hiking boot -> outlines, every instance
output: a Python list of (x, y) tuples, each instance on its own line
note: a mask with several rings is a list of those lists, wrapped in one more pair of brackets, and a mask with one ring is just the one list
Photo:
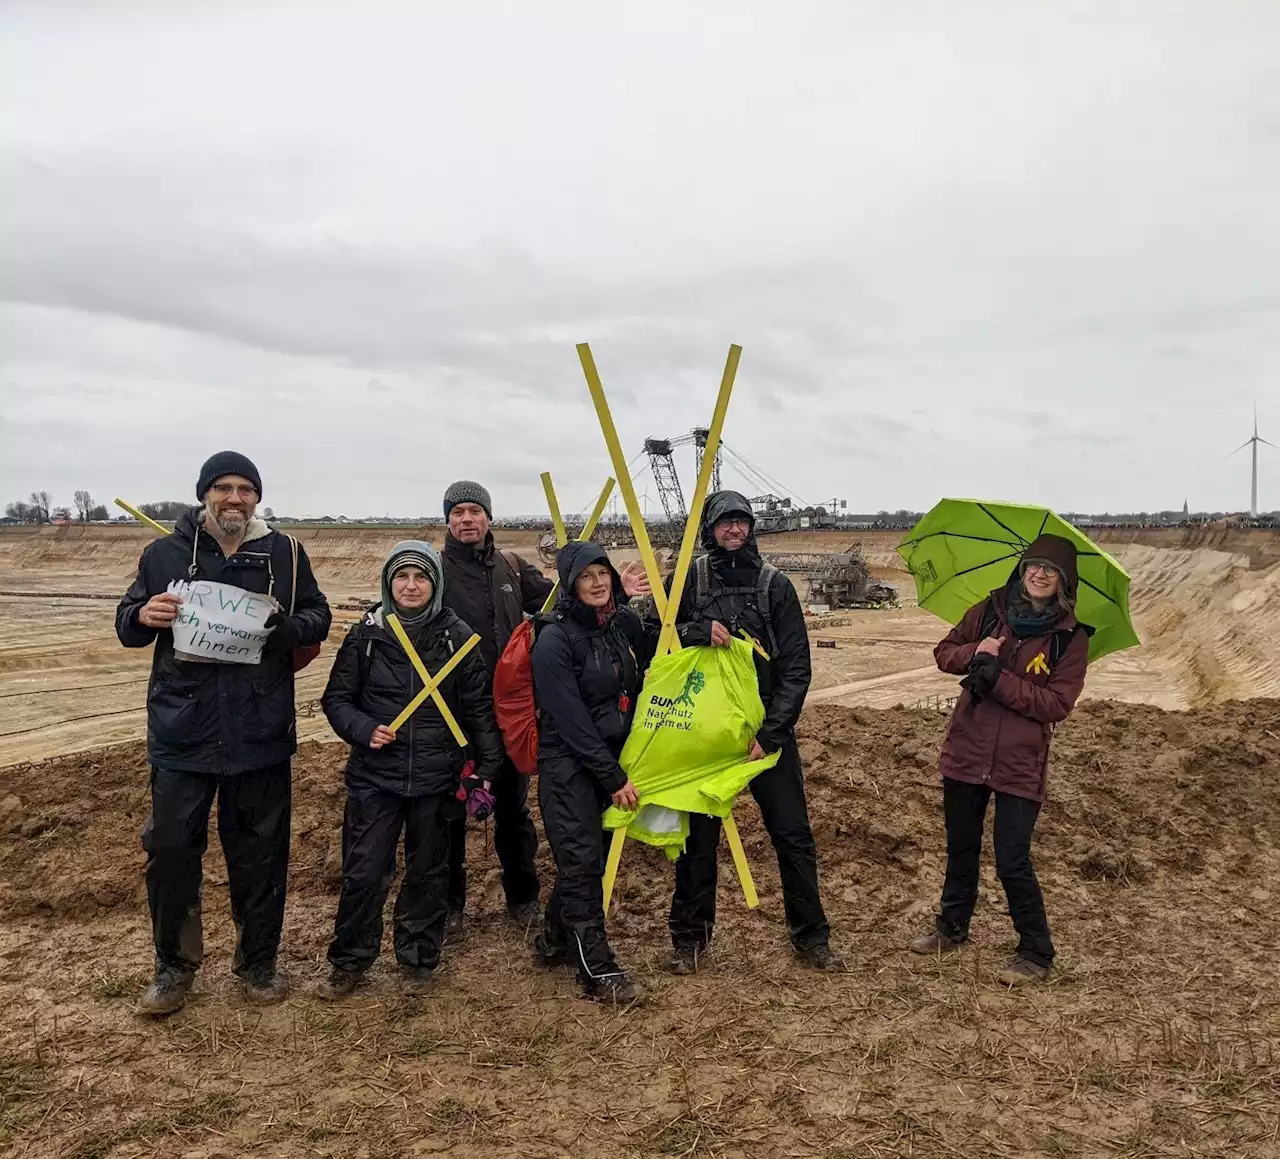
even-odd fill
[(315, 997), (327, 1001), (335, 1001), (350, 996), (364, 981), (364, 973), (344, 970), (334, 967), (327, 978), (316, 986), (314, 992)]
[(255, 972), (248, 975), (242, 980), (243, 991), (245, 999), (252, 1004), (263, 1005), (277, 1004), (285, 1000), (289, 992), (288, 980), (280, 973), (273, 970)]
[(542, 913), (537, 900), (533, 899), (516, 905), (508, 905), (507, 912), (509, 920), (527, 929), (542, 923)]
[(687, 946), (677, 946), (672, 955), (664, 962), (664, 969), (673, 975), (684, 976), (695, 974), (701, 966), (705, 965), (709, 956), (709, 947)]
[(402, 989), (404, 994), (408, 996), (421, 996), (431, 987), (435, 979), (435, 970), (428, 967), (402, 967)]
[(445, 927), (445, 940), (460, 938), (465, 931), (465, 914), (462, 908), (455, 908), (451, 906), (448, 910)]
[(632, 980), (624, 972), (591, 982), (585, 989), (585, 996), (592, 1000), (603, 1004), (628, 1005), (638, 1002), (643, 996), (644, 991), (640, 985)]
[(909, 947), (911, 952), (919, 955), (932, 956), (949, 954), (961, 948), (968, 939), (956, 939), (936, 929), (913, 939)]
[(1014, 987), (1031, 983), (1047, 981), (1052, 969), (1018, 954), (998, 976), (999, 983), (1006, 986)]
[(193, 979), (189, 977), (176, 979), (173, 975), (163, 974), (158, 976), (139, 999), (138, 1009), (140, 1013), (157, 1017), (169, 1015), (183, 1008), (187, 1002)]
[(572, 949), (565, 943), (554, 941), (548, 938), (545, 931), (538, 934), (534, 943), (534, 956), (535, 964), (547, 969), (552, 969), (572, 963), (573, 959)]
[(827, 944), (821, 944), (802, 949), (797, 948), (795, 952), (797, 957), (801, 963), (815, 970), (827, 972), (846, 972), (846, 965), (844, 959)]

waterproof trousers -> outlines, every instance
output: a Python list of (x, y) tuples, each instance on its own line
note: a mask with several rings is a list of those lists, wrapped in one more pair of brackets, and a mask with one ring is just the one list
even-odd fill
[(232, 914), (238, 935), (232, 971), (243, 978), (268, 976), (274, 972), (283, 923), (290, 841), (291, 793), (290, 761), (248, 772), (223, 776), (152, 767), (151, 810), (141, 840), (148, 859), (145, 874), (154, 935), (157, 977), (188, 981), (202, 963), (202, 858), (207, 848), (209, 815), (216, 796), (218, 807), (218, 831), (226, 863)]
[(556, 865), (557, 876), (546, 907), (543, 938), (548, 949), (563, 949), (576, 966), (581, 983), (590, 990), (605, 977), (622, 973), (606, 937), (602, 882), (609, 836), (602, 827), (602, 816), (610, 801), (594, 776), (568, 757), (539, 762), (539, 801), (547, 837)]
[(343, 875), (341, 895), (328, 960), (337, 969), (361, 974), (371, 967), (380, 952), (385, 904), (395, 875), (396, 851), (403, 832), (405, 872), (394, 908), (394, 944), (396, 959), (403, 966), (433, 969), (438, 965), (447, 915), (448, 862), (451, 825), (463, 808), (452, 794), (405, 797), (366, 786), (349, 786), (343, 829)]
[(1055, 955), (1042, 894), (1031, 860), (1030, 843), (1041, 805), (1037, 801), (993, 790), (986, 786), (943, 778), (948, 861), (937, 927), (942, 934), (960, 941), (968, 939), (969, 925), (978, 897), (980, 857), (986, 808), (991, 797), (995, 796), (994, 843), (997, 874), (1005, 890), (1010, 916), (1019, 935), (1018, 954), (1040, 965), (1051, 966)]
[[(501, 879), (508, 908), (514, 908), (539, 898), (539, 883), (535, 867), (538, 838), (527, 802), (530, 776), (520, 774), (508, 758), (504, 757), (502, 765), (491, 787), (494, 798), (494, 844), (501, 868)], [(465, 910), (467, 886), (466, 853), (467, 819), (464, 809), (451, 823), (448, 896), (450, 910)]]
[[(802, 768), (794, 736), (784, 744), (778, 764), (755, 777), (748, 786), (759, 807), (778, 860), (788, 932), (795, 949), (806, 950), (829, 943), (829, 927), (819, 895), (816, 847), (809, 821)], [(710, 942), (715, 922), (718, 852), (722, 824), (718, 817), (690, 813), (688, 842), (676, 865), (676, 884), (669, 919), (669, 930), (674, 945), (679, 949), (704, 951)]]

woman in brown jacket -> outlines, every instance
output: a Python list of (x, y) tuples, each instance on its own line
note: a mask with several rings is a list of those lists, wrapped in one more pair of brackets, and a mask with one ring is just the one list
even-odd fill
[(911, 943), (914, 953), (929, 954), (953, 952), (969, 939), (969, 924), (977, 899), (984, 816), (990, 797), (995, 796), (994, 844), (997, 870), (1019, 938), (1017, 954), (999, 977), (1009, 986), (1047, 979), (1055, 956), (1042, 895), (1030, 858), (1031, 837), (1044, 797), (1053, 728), (1071, 713), (1085, 683), (1090, 629), (1076, 621), (1077, 551), (1071, 540), (1043, 534), (1022, 556), (1007, 586), (975, 605), (934, 651), (942, 672), (965, 677), (941, 754), (948, 863), (936, 928)]

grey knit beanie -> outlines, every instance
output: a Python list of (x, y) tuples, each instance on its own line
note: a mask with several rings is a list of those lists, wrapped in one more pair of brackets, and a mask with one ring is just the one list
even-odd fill
[(488, 518), (492, 520), (492, 506), (490, 494), (486, 488), (474, 481), (460, 480), (450, 485), (445, 493), (443, 502), (444, 516), (448, 518), (453, 506), (460, 503), (475, 503), (483, 508)]

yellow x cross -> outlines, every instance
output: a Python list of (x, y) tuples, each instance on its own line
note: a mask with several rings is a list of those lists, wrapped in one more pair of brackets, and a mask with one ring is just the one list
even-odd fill
[(1040, 674), (1049, 675), (1051, 671), (1043, 652), (1037, 654), (1033, 660), (1028, 665), (1025, 671), (1032, 674)]
[(391, 732), (397, 732), (430, 696), (448, 726), (459, 746), (465, 748), (468, 742), (457, 721), (443, 697), (438, 690), (441, 683), (479, 642), (479, 634), (473, 634), (439, 671), (434, 677), (430, 674), (397, 617), (393, 613), (386, 616), (387, 622), (411, 661), (423, 683), (424, 687), (388, 727)]

